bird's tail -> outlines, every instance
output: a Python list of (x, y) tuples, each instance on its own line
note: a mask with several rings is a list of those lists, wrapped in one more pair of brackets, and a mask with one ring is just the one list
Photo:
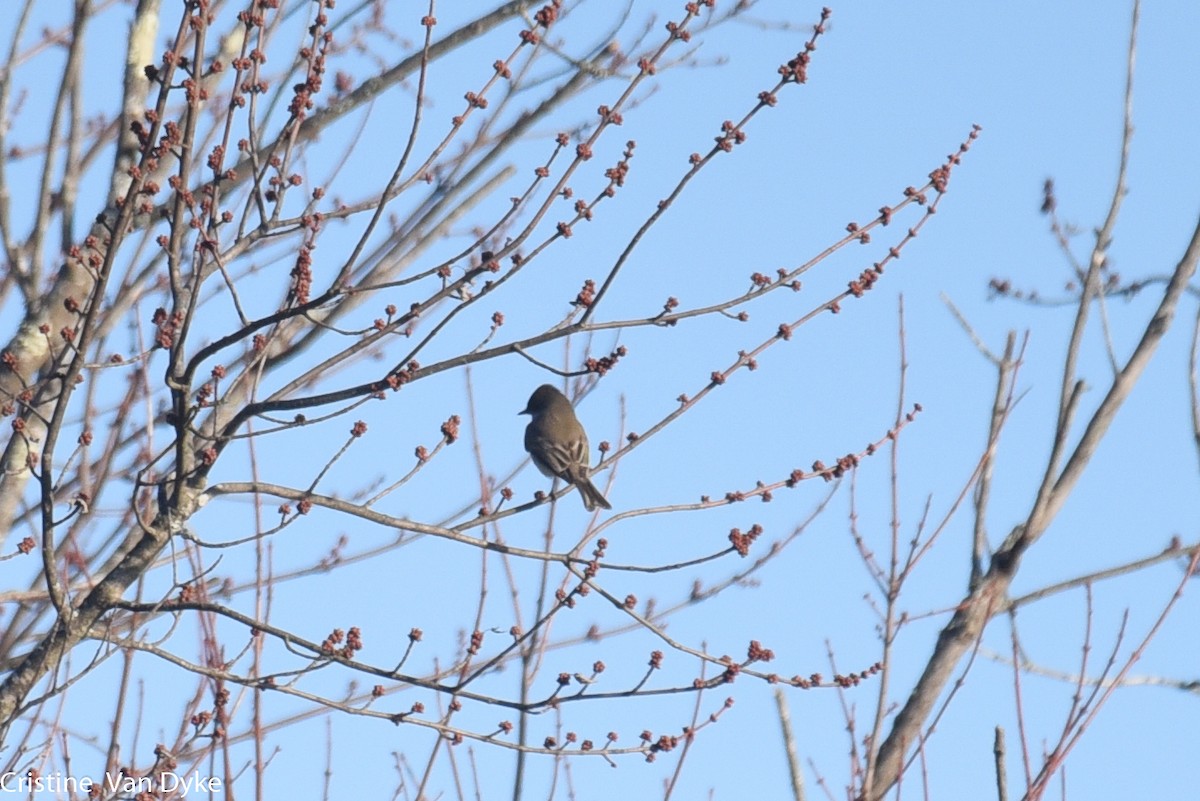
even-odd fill
[(592, 511), (599, 507), (607, 510), (612, 508), (611, 504), (609, 503), (600, 491), (587, 477), (580, 477), (576, 484), (584, 504), (587, 511)]

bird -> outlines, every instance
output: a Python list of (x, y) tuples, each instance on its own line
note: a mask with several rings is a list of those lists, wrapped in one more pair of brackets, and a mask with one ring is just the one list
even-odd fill
[(611, 510), (611, 505), (589, 478), (589, 447), (586, 433), (576, 415), (568, 398), (552, 385), (545, 384), (538, 387), (531, 395), (524, 410), (518, 414), (530, 414), (531, 419), (525, 431), (524, 446), (542, 475), (559, 478), (577, 488), (586, 510), (593, 511), (598, 507)]

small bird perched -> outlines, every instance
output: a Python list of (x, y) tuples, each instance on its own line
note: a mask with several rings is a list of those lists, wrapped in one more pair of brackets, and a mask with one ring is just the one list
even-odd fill
[(546, 384), (537, 388), (530, 397), (525, 409), (519, 414), (530, 414), (531, 420), (525, 431), (524, 444), (534, 463), (543, 475), (559, 478), (577, 487), (586, 509), (592, 512), (597, 506), (611, 510), (611, 505), (590, 480), (589, 446), (586, 434), (566, 396), (551, 385)]

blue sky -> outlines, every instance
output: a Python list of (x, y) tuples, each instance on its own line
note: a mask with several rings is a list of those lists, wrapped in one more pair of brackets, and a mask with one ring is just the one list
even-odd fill
[[(1064, 297), (1070, 271), (1039, 210), (1043, 181), (1054, 178), (1061, 217), (1080, 228), (1073, 253), (1083, 260), (1112, 197), (1120, 138), (1130, 10), (1125, 3), (900, 4), (865, 2), (838, 6), (813, 58), (808, 86), (784, 88), (779, 106), (755, 117), (744, 145), (710, 165), (635, 253), (600, 320), (652, 315), (668, 294), (695, 306), (742, 291), (750, 274), (797, 266), (924, 180), (978, 123), (983, 133), (956, 170), (938, 213), (867, 296), (805, 326), (620, 465), (609, 495), (616, 513), (716, 496), (860, 449), (885, 434), (896, 414), (898, 297), (905, 299), (908, 401), (925, 409), (899, 438), (901, 540), (911, 537), (927, 503), (938, 521), (967, 481), (983, 447), (995, 376), (942, 302), (948, 296), (996, 352), (1009, 329), (1030, 333), (1019, 404), (1001, 443), (988, 529), (994, 545), (1028, 512), (1047, 454), (1072, 311), (987, 298), (993, 276), (1048, 297)], [(753, 17), (793, 23), (793, 30), (732, 23), (701, 37), (697, 68), (673, 69), (599, 146), (595, 162), (574, 183), (588, 197), (629, 138), (638, 141), (628, 186), (497, 302), (513, 339), (561, 317), (583, 278), (602, 278), (631, 235), (687, 168), (687, 154), (707, 149), (722, 120), (739, 118), (801, 44), (821, 8), (783, 0), (761, 0)], [(1013, 589), (1016, 594), (1159, 551), (1173, 535), (1195, 540), (1197, 455), (1189, 436), (1186, 360), (1197, 301), (1191, 297), (1065, 509), (1029, 556)], [(775, 650), (780, 674), (828, 673), (827, 641), (843, 671), (862, 670), (879, 657), (867, 579), (848, 532), (849, 485), (844, 483), (823, 516), (747, 585), (672, 617), (668, 633), (691, 647), (740, 657), (752, 638)], [(1130, 188), (1109, 256), (1125, 278), (1167, 274), (1181, 255), (1200, 211), (1200, 163), (1193, 144), (1200, 121), (1200, 5), (1173, 2), (1143, 8), (1137, 58)], [(596, 351), (624, 343), (630, 354), (579, 407), (594, 446), (627, 430), (644, 431), (743, 350), (840, 290), (920, 218), (911, 214), (806, 274), (804, 291), (750, 306), (749, 323), (711, 317), (672, 328), (597, 335)], [(413, 625), (427, 632), (417, 665), (450, 658), (476, 604), (479, 559), (445, 543), (423, 540), (366, 563), (278, 587), (273, 620), (318, 640), (333, 626), (361, 625), (370, 662), (390, 665)], [(1118, 692), (1067, 763), (1067, 798), (1182, 797), (1194, 781), (1180, 769), (1200, 735), (1194, 697), (1167, 688), (1134, 687)], [(677, 798), (784, 798), (787, 780), (770, 687), (743, 679), (729, 689), (738, 703), (695, 741)], [(992, 728), (1008, 729), (1011, 786), (1021, 786), (1011, 669), (981, 656), (926, 749), (932, 798), (993, 797)], [(826, 495), (816, 480), (759, 503), (684, 515), (630, 517), (604, 530), (614, 563), (672, 562), (719, 550), (730, 527), (762, 523), (769, 541), (787, 535)], [(415, 443), (431, 445), (445, 416), (467, 413), (464, 373), (450, 372), (358, 412), (372, 434), (326, 480), (331, 493), (401, 476)], [(334, 797), (389, 797), (393, 750), (420, 767), (432, 741), (423, 730), (332, 715)], [(503, 477), (522, 459), (520, 408), (546, 373), (515, 357), (473, 367), (482, 457), (490, 474)], [(1122, 659), (1152, 623), (1180, 580), (1178, 564), (1165, 565), (1094, 588), (1092, 666), (1103, 664), (1127, 607), (1131, 615)], [(820, 797), (809, 758), (838, 797), (847, 775), (845, 721), (834, 691), (791, 691), (788, 696), (812, 798)], [(1087, 619), (1081, 590), (1022, 609), (1017, 618), (1028, 657), (1049, 670), (1075, 672)], [(914, 616), (952, 607), (964, 594), (971, 516), (961, 509), (906, 590), (901, 607)], [(640, 729), (674, 733), (692, 717), (691, 696), (567, 707), (564, 726), (596, 739), (613, 728), (631, 745)], [(377, 185), (381, 162), (390, 170), (411, 110), (411, 95), (397, 91), (379, 101), (334, 190), (351, 199)], [(476, 88), (515, 37), (512, 25), (452, 57), (434, 72), (422, 147), (440, 138), (464, 91)], [(675, 768), (670, 755), (653, 764), (580, 759), (570, 765), (575, 798), (654, 797)], [(418, 488), (383, 504), (388, 513), (434, 517), (459, 507), (476, 474), (466, 440), (428, 468)], [(271, 792), (317, 798), (325, 765), (324, 724), (313, 722), (272, 739)], [(540, 685), (603, 658), (609, 689), (634, 684), (657, 640), (643, 633), (548, 655)], [(344, 533), (355, 550), (388, 541), (394, 534), (317, 513), (273, 542), (276, 571), (312, 563)], [(1133, 673), (1188, 680), (1200, 665), (1196, 598), (1186, 594)], [(344, 418), (323, 429), (303, 429), (264, 446), (260, 468), (279, 482), (304, 486), (345, 435)], [(858, 526), (880, 555), (889, 538), (889, 456), (882, 450), (861, 466), (856, 485)], [(1033, 758), (1057, 737), (1074, 688), (1062, 681), (1028, 675), (1023, 686)], [(693, 580), (712, 583), (744, 565), (724, 562), (665, 575), (605, 576), (610, 591), (671, 603), (686, 597)], [(548, 126), (511, 154), (519, 175), (430, 258), (454, 251), (522, 186), (559, 129)], [(891, 702), (902, 703), (946, 615), (911, 623), (898, 644)], [(1152, 287), (1135, 299), (1108, 302), (1116, 352), (1126, 356), (1158, 299)], [(141, 662), (152, 701), (140, 747), (169, 731), (180, 700), (166, 691), (160, 665)], [(223, 540), (247, 533), (251, 506), (215, 503), (192, 522), (202, 537)], [(1094, 326), (1080, 360), (1085, 410), (1093, 409), (1108, 381), (1103, 339)], [(593, 2), (565, 19), (557, 34), (577, 43), (609, 28), (615, 8)], [(475, 744), (486, 800), (507, 797), (512, 757)], [(620, 617), (597, 602), (562, 616), (553, 634), (566, 637)], [(332, 269), (363, 222), (331, 225), (317, 252), (318, 268)], [(506, 521), (503, 534), (512, 544), (539, 548), (546, 516), (540, 511)], [(631, 41), (649, 14), (676, 16), (680, 3), (637, 0), (617, 39)], [(94, 698), (116, 674), (112, 664), (89, 679), (69, 708), (108, 714)], [(621, 90), (609, 82), (572, 104), (562, 121), (582, 121)], [(879, 686), (870, 681), (844, 695), (865, 734)], [(578, 535), (586, 521), (570, 496), (558, 505), (559, 544)], [(508, 629), (512, 604), (496, 584), (483, 627)], [(534, 758), (528, 797), (546, 797), (553, 764)], [(458, 328), (425, 361), (478, 340), (484, 328)], [(669, 651), (663, 682), (686, 681), (696, 667)], [(521, 500), (546, 484), (528, 468), (509, 484)], [(998, 619), (984, 639), (986, 649), (1009, 651), (1008, 624)], [(416, 38), (413, 9), (392, 7), (388, 22)], [(467, 709), (461, 723), (487, 731), (499, 713)], [(441, 32), (478, 8), (437, 8)], [(248, 467), (233, 456), (213, 481), (245, 479)], [(315, 677), (312, 688), (340, 694), (349, 676)], [(720, 707), (724, 692), (704, 695), (700, 717)], [(534, 720), (535, 742), (556, 725), (548, 714)], [(512, 693), (515, 672), (496, 677), (490, 688)], [(345, 374), (346, 384), (379, 369), (369, 362)], [(535, 355), (558, 364), (563, 350), (551, 344)], [(120, 56), (100, 45), (88, 57), (106, 63)], [(532, 594), (537, 572), (519, 567), (522, 584)], [(364, 306), (357, 324), (369, 322), (383, 302)], [(396, 58), (406, 52), (400, 41), (378, 46)], [(356, 120), (327, 133), (332, 142), (357, 125)], [(252, 558), (230, 553), (229, 571)], [(270, 696), (276, 715), (293, 707)], [(229, 626), (231, 650), (244, 633)], [(407, 693), (385, 699), (403, 709)]]

